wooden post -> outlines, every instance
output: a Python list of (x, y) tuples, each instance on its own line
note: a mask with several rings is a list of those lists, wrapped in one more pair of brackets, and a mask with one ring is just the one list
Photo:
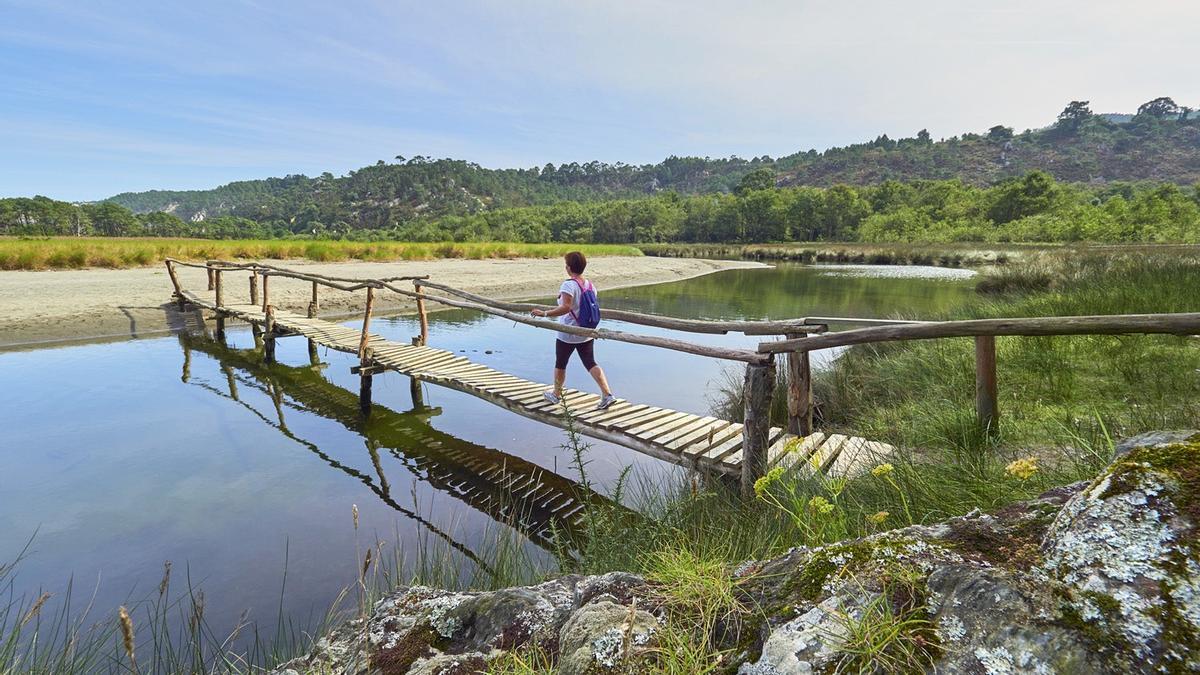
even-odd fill
[(269, 306), (269, 289), (268, 291), (269, 276), (264, 272), (262, 276), (262, 309), (264, 314), (267, 313)]
[(223, 340), (225, 336), (225, 318), (221, 309), (223, 306), (223, 291), (221, 270), (215, 270), (215, 303), (217, 308), (216, 315), (216, 334), (218, 338)]
[(191, 349), (189, 344), (185, 335), (181, 334), (180, 337), (183, 347), (184, 359), (182, 367), (181, 380), (184, 384), (189, 382), (191, 374)]
[(361, 338), (358, 352), (360, 359), (360, 410), (364, 416), (369, 416), (371, 408), (372, 382), (373, 378), (369, 369), (371, 364), (373, 351), (369, 345), (369, 328), (373, 305), (374, 295), (374, 290), (373, 286), (368, 286)]
[[(412, 408), (417, 411), (423, 410), (425, 406), (421, 381), (414, 377), (410, 377), (410, 394), (412, 402)], [(420, 338), (417, 336), (413, 336), (411, 343), (414, 346), (420, 346)]]
[(214, 282), (214, 271), (211, 267), (207, 267), (207, 280), (208, 284), (207, 286), (207, 290), (211, 291), (215, 289)]
[(776, 373), (774, 358), (764, 363), (747, 364), (744, 386), (744, 424), (743, 428), (741, 490), (743, 497), (752, 498), (754, 494), (754, 483), (766, 473), (768, 444), (770, 425), (770, 410), (775, 384)]
[(417, 295), (416, 301), (420, 324), (420, 346), (425, 346), (428, 342), (428, 331), (429, 333), (428, 321), (424, 299), (424, 293), (423, 286), (418, 282), (414, 280), (414, 284)]
[[(275, 363), (275, 329), (274, 310), (273, 306), (267, 305), (265, 309), (264, 344), (264, 360), (268, 363)], [(266, 278), (264, 277), (264, 287)]]
[(318, 288), (319, 286), (317, 281), (312, 281), (312, 292), (310, 305), (309, 305), (307, 314), (309, 318), (313, 318), (317, 317), (319, 308), (318, 297)]
[(184, 299), (181, 286), (177, 276), (177, 273), (171, 260), (167, 260), (166, 265), (169, 276), (174, 288), (174, 293), (178, 303), (179, 309), (182, 310), (184, 305)]
[(368, 347), (369, 339), (369, 325), (372, 312), (374, 295), (374, 288), (368, 285), (366, 302), (359, 348), (358, 353), (360, 359), (364, 359)]
[(979, 424), (988, 433), (996, 432), (999, 415), (997, 399), (998, 392), (996, 372), (995, 336), (976, 336), (975, 341), (976, 381), (976, 411)]
[(257, 275), (257, 273), (252, 273), (249, 278), (250, 305), (258, 305), (259, 301)]
[(232, 368), (227, 365), (222, 365), (221, 369), (226, 376), (228, 388), (232, 399), (236, 401), (240, 400), (236, 383), (236, 379)]
[[(788, 383), (788, 432), (794, 435), (806, 436), (812, 433), (813, 429), (810, 351), (793, 351), (787, 353)], [(788, 339), (802, 336), (796, 335), (787, 335)]]
[(368, 346), (362, 353), (360, 364), (360, 391), (359, 400), (361, 413), (365, 416), (369, 416), (371, 410), (372, 384), (373, 377), (372, 372), (368, 367), (372, 359), (373, 350)]
[(316, 366), (320, 365), (317, 343), (313, 339), (308, 339), (308, 352), (311, 366)]

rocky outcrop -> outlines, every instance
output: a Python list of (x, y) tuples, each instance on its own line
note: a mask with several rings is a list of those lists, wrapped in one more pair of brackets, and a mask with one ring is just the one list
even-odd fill
[[(725, 672), (752, 675), (835, 672), (1024, 673), (1200, 673), (1200, 432), (1152, 433), (1122, 443), (1112, 464), (1091, 482), (1067, 486), (989, 514), (975, 512), (931, 526), (916, 526), (818, 548), (797, 548), (776, 559), (746, 563), (735, 572), (746, 613), (714, 624), (709, 638)], [(417, 587), (403, 589), (378, 604), (369, 620), (350, 623), (279, 672), (436, 673), (484, 673), (507, 652), (538, 650), (562, 673), (644, 672), (653, 668), (666, 611), (653, 584), (632, 574), (614, 573), (595, 577), (568, 576), (536, 586), (481, 593), (456, 593)]]

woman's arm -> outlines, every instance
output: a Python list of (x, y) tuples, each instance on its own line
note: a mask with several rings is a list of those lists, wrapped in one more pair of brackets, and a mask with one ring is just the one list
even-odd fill
[(537, 309), (531, 310), (531, 314), (535, 316), (551, 318), (560, 316), (570, 312), (573, 300), (573, 296), (565, 292), (561, 292), (559, 298), (559, 305), (555, 308), (549, 311)]

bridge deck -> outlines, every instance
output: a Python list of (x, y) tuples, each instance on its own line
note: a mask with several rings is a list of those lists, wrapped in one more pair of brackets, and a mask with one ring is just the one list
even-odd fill
[[(372, 351), (371, 364), (479, 397), (521, 415), (566, 429), (569, 411), (575, 427), (582, 434), (609, 441), (676, 464), (737, 476), (741, 473), (742, 424), (619, 399), (606, 410), (594, 410), (599, 396), (572, 389), (565, 390), (566, 407), (548, 403), (542, 395), (551, 385), (533, 382), (489, 368), (445, 350), (390, 341), (371, 333), (368, 343)], [(779, 465), (840, 475), (854, 475), (872, 467), (892, 452), (891, 445), (838, 434), (814, 433), (800, 441), (780, 428), (772, 427), (769, 436), (768, 468)], [(330, 349), (357, 354), (362, 334), (361, 330), (290, 312), (274, 310), (276, 330), (303, 336)], [(188, 291), (182, 295), (189, 303), (261, 326), (266, 323), (262, 307), (249, 304), (225, 304), (220, 308)]]

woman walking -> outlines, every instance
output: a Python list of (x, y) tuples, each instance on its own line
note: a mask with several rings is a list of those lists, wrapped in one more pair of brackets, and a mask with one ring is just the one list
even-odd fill
[[(554, 390), (543, 393), (547, 400), (556, 404), (561, 402), (566, 375), (566, 366), (573, 352), (578, 352), (580, 359), (601, 390), (602, 397), (596, 409), (606, 409), (616, 400), (611, 391), (603, 371), (594, 358), (594, 339), (559, 331), (556, 342), (556, 358), (554, 372)], [(568, 326), (580, 326), (579, 317), (580, 301), (586, 291), (596, 292), (593, 285), (582, 276), (588, 262), (583, 254), (576, 251), (565, 255), (566, 270), (569, 278), (560, 285), (557, 307), (549, 311), (537, 309), (532, 310), (531, 315), (541, 317), (558, 317), (559, 323)]]

